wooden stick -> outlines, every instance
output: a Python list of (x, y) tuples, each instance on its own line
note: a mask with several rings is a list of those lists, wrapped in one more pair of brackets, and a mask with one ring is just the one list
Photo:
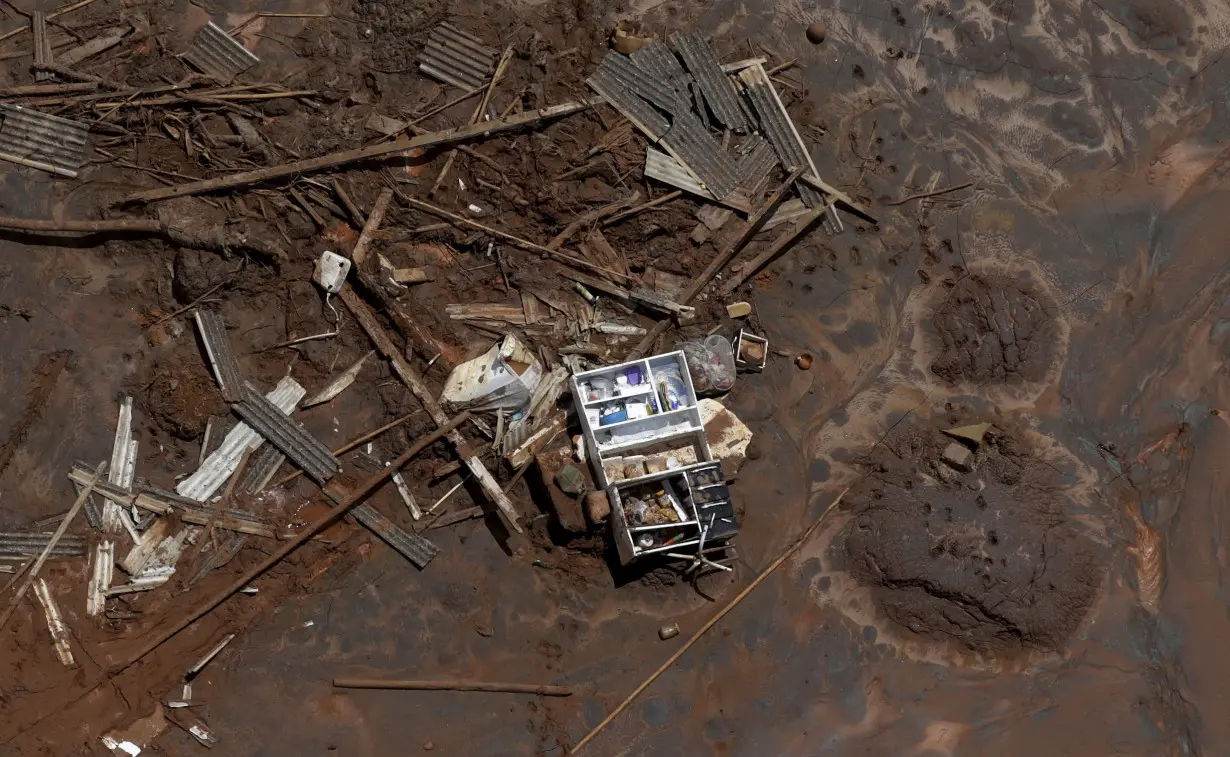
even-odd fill
[[(334, 450), (334, 455), (341, 455), (346, 453), (390, 430), (404, 423), (422, 411), (413, 411), (381, 427), (366, 433)], [(274, 484), (274, 487), (281, 486), (297, 478), (303, 474), (302, 470), (297, 470)]]
[(452, 107), (470, 98), (483, 92), (489, 87), (489, 82), (474, 89), (469, 90), (455, 98), (427, 112), (411, 121), (407, 124), (407, 128), (417, 125), (428, 118)]
[(367, 247), (383, 220), (394, 193), (392, 189), (386, 187), (380, 193), (366, 222), (362, 222), (362, 215), (357, 216), (362, 224), (362, 230), (356, 242), (351, 255), (353, 263), (357, 267), (362, 266), (367, 257)]
[(30, 67), (34, 70), (53, 73), (66, 78), (82, 82), (92, 82), (109, 89), (116, 89), (117, 85), (99, 76), (82, 72), (57, 63), (42, 63), (36, 62)]
[(772, 262), (806, 233), (819, 221), (824, 217), (827, 208), (822, 206), (815, 209), (800, 219), (782, 234), (764, 251), (746, 265), (739, 274), (726, 281), (719, 291), (719, 296), (725, 297)]
[(298, 175), (411, 150), (422, 149), (474, 139), (580, 112), (604, 100), (592, 99), (575, 101), (525, 113), (506, 119), (484, 122), (383, 144), (329, 154), (321, 157), (296, 161), (266, 168), (238, 173), (227, 176), (132, 194), (125, 201), (131, 203), (143, 203), (246, 186), (294, 175)]
[(911, 195), (902, 199), (885, 203), (890, 206), (898, 206), (911, 201), (945, 194), (957, 191), (972, 186), (974, 182), (966, 182), (962, 184), (927, 192)]
[(553, 685), (526, 684), (461, 680), (439, 681), (411, 680), (390, 680), (359, 678), (334, 678), (333, 685), (338, 688), (417, 690), (447, 690), (533, 694), (542, 696), (567, 697), (573, 694), (572, 687)]
[(66, 531), (97, 483), (104, 476), (106, 469), (106, 461), (100, 463), (94, 475), (82, 489), (74, 503), (40, 554), (27, 573), (22, 583), (11, 598), (4, 612), (0, 617), (0, 630), (3, 629), (34, 580), (38, 577), (38, 573), (48, 557)]
[(79, 82), (77, 83), (60, 83), (27, 85), (14, 87), (0, 90), (0, 98), (28, 97), (42, 95), (50, 95), (93, 91), (98, 89), (99, 84), (91, 82)]
[(668, 669), (702, 637), (740, 603), (780, 566), (783, 562), (806, 542), (850, 489), (846, 488), (813, 523), (762, 572), (753, 581), (702, 627), (660, 667), (628, 696), (617, 708), (568, 751), (568, 755), (575, 755), (626, 708), (650, 685)]
[(387, 467), (374, 474), (344, 497), (339, 503), (308, 528), (287, 542), (277, 551), (260, 563), (248, 570), (236, 580), (200, 605), (177, 623), (162, 631), (130, 657), (111, 668), (108, 675), (114, 676), (136, 663), (193, 623), (217, 607), (342, 516), (346, 512), (363, 500), (389, 477), (422, 451), (469, 419), (469, 412), (463, 412), (417, 442)]
[(160, 221), (152, 219), (126, 219), (93, 221), (75, 220), (62, 221), (8, 217), (0, 217), (0, 228), (11, 230), (54, 233), (59, 232), (70, 233), (114, 233), (118, 232), (147, 233), (163, 233), (164, 228)]
[(683, 190), (675, 190), (653, 200), (629, 209), (615, 215), (605, 220), (602, 224), (604, 228), (615, 224), (631, 216), (673, 200), (683, 195)]
[(431, 204), (398, 192), (400, 199), (411, 206), (449, 220), (456, 224), (466, 226), (505, 240), (522, 249), (538, 253), (564, 264), (611, 278), (631, 282), (635, 281), (630, 276), (602, 267), (568, 254), (560, 252), (474, 221)]
[[(795, 169), (786, 180), (765, 202), (749, 220), (740, 236), (725, 250), (717, 255), (681, 297), (680, 304), (689, 305), (710, 282), (717, 273), (728, 263), (754, 238), (776, 211), (792, 188), (804, 173), (807, 168), (801, 167)], [(645, 354), (653, 346), (654, 342), (668, 330), (673, 322), (669, 318), (657, 322), (629, 354), (629, 361)]]
[[(344, 287), (338, 296), (351, 312), (377, 348), (390, 363), (394, 371), (403, 381), (438, 425), (443, 425), (447, 419), (434, 394), (428, 388), (416, 371), (410, 366), (387, 333), (380, 325), (372, 312), (350, 287)], [(508, 528), (519, 533), (523, 532), (518, 515), (511, 502), (487, 469), (478, 454), (469, 449), (463, 437), (456, 430), (448, 432), (448, 438), (489, 499), (504, 517)]]

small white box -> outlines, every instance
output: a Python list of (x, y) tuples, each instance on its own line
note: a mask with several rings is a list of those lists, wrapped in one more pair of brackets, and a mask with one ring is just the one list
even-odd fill
[(315, 267), (313, 280), (329, 294), (338, 294), (341, 290), (351, 267), (351, 260), (330, 251), (326, 251), (321, 254)]

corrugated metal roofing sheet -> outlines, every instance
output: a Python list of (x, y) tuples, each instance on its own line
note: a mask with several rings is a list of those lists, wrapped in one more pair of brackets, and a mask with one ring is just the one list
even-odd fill
[(650, 146), (647, 150), (644, 175), (688, 192), (710, 200), (716, 200), (715, 196), (701, 184), (694, 174), (668, 154)]
[(675, 114), (681, 111), (690, 111), (691, 104), (689, 98), (683, 97), (673, 89), (670, 83), (659, 79), (633, 62), (630, 58), (617, 52), (611, 51), (605, 56), (599, 67), (609, 72), (632, 91), (668, 113)]
[(423, 569), (439, 552), (439, 548), (431, 542), (423, 537), (406, 532), (386, 517), (366, 504), (362, 504), (349, 510), (357, 521), (378, 535), (392, 547), (412, 562), (418, 569)]
[(753, 191), (759, 186), (778, 163), (777, 156), (771, 145), (764, 139), (757, 135), (752, 135), (749, 140), (752, 148), (739, 159), (735, 167), (736, 179), (740, 187), (749, 191)]
[[(812, 175), (818, 175), (809, 154), (762, 65), (758, 64), (741, 71), (739, 76), (745, 87), (764, 134), (772, 145), (783, 165), (788, 169), (802, 166), (808, 168)], [(824, 204), (821, 195), (812, 188), (804, 184), (798, 184), (798, 190), (809, 208)]]
[(675, 91), (677, 97), (685, 103), (690, 96), (689, 86), (693, 79), (684, 70), (678, 59), (668, 46), (662, 43), (652, 43), (646, 45), (629, 56), (633, 64), (647, 73), (656, 80), (665, 83)]
[(696, 115), (690, 111), (676, 113), (670, 130), (662, 140), (663, 144), (674, 157), (690, 169), (703, 184), (719, 199), (727, 197), (738, 185), (733, 173), (730, 156), (724, 153)]
[(203, 73), (224, 84), (228, 84), (240, 73), (259, 63), (260, 59), (240, 43), (211, 21), (197, 34), (188, 50), (183, 53), (182, 57)]
[(223, 398), (226, 402), (235, 402), (242, 399), (244, 381), (233, 353), (223, 318), (216, 310), (205, 308), (197, 308), (193, 315)]
[(0, 115), (3, 119), (0, 129), (0, 159), (35, 168), (69, 178), (76, 178), (79, 167), (85, 162), (88, 140), (88, 127), (75, 121), (35, 111), (18, 105), (0, 104)]
[(431, 33), (425, 48), (418, 58), (420, 72), (463, 89), (472, 90), (481, 87), (493, 72), (496, 52), (483, 44), (480, 40), (448, 24), (439, 24)]
[(306, 431), (304, 427), (282, 412), (279, 407), (267, 399), (249, 383), (245, 383), (245, 398), (232, 406), (236, 413), (259, 434), (279, 449), (308, 475), (319, 484), (324, 484), (341, 468), (340, 463), (329, 448)]
[(739, 105), (736, 88), (722, 68), (708, 41), (696, 34), (675, 33), (669, 38), (696, 79), (710, 109), (721, 123), (732, 129), (744, 131), (750, 127)]
[(664, 115), (635, 93), (633, 89), (615, 73), (613, 69), (605, 65), (605, 61), (587, 78), (587, 83), (613, 107), (631, 122), (652, 141), (657, 142), (670, 129), (670, 124)]
[(260, 452), (250, 460), (241, 485), (243, 491), (249, 494), (257, 494), (264, 488), (287, 457), (276, 447), (272, 445), (261, 447)]

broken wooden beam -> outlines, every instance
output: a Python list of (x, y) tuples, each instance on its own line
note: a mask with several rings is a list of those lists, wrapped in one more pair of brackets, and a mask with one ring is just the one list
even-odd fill
[[(351, 312), (377, 348), (390, 363), (394, 371), (408, 387), (435, 422), (442, 427), (448, 420), (433, 393), (429, 390), (419, 375), (409, 364), (370, 310), (349, 287), (344, 287), (338, 296)], [(485, 466), (480, 457), (471, 450), (459, 432), (453, 430), (446, 436), (492, 503), (504, 517), (509, 528), (518, 533), (523, 532), (518, 515), (510, 500)]]
[(333, 153), (320, 157), (295, 161), (276, 166), (136, 193), (126, 198), (125, 203), (146, 203), (178, 197), (248, 186), (290, 176), (297, 176), (325, 169), (408, 151), (458, 143), (573, 114), (588, 109), (602, 100), (593, 98), (561, 104), (520, 114), (505, 119), (493, 120), (377, 145)]
[[(380, 193), (366, 221), (359, 214), (358, 219), (362, 226), (362, 230), (351, 253), (352, 262), (357, 266), (362, 266), (367, 257), (367, 249), (375, 233), (381, 224), (394, 194), (392, 189), (386, 187)], [(335, 184), (339, 191), (339, 195), (348, 208), (348, 212), (352, 211), (357, 214), (358, 210), (353, 207), (353, 202), (346, 202), (350, 199), (341, 192), (341, 186)]]

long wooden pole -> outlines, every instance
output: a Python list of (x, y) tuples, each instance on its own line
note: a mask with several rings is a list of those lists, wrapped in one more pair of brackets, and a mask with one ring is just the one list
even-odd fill
[(333, 686), (340, 688), (415, 690), (446, 690), (534, 694), (544, 696), (565, 697), (573, 695), (573, 690), (567, 686), (457, 680), (430, 681), (422, 680), (390, 680), (359, 678), (334, 678)]
[(124, 202), (138, 204), (246, 186), (286, 177), (299, 175), (410, 150), (422, 149), (461, 142), (580, 112), (604, 100), (599, 98), (570, 102), (524, 113), (505, 119), (487, 121), (443, 131), (429, 133), (407, 139), (329, 154), (321, 157), (301, 160), (261, 169), (236, 173), (228, 176), (176, 185), (132, 194)]
[(788, 547), (748, 586), (743, 590), (701, 628), (661, 666), (639, 686), (605, 719), (594, 728), (569, 751), (568, 755), (575, 755), (601, 731), (620, 714), (647, 688), (679, 659), (703, 636), (720, 621), (769, 576), (791, 555), (805, 543), (820, 525), (824, 519), (841, 501), (849, 490), (848, 486), (801, 535)]
[(430, 434), (420, 439), (387, 467), (374, 474), (356, 488), (312, 525), (289, 541), (259, 564), (251, 568), (236, 580), (200, 605), (178, 622), (159, 633), (135, 653), (109, 671), (111, 675), (118, 674), (140, 660), (193, 623), (220, 605), (234, 594), (260, 576), (314, 536), (330, 525), (365, 498), (394, 473), (398, 471), (420, 452), (468, 420), (470, 412), (466, 411), (455, 417)]

